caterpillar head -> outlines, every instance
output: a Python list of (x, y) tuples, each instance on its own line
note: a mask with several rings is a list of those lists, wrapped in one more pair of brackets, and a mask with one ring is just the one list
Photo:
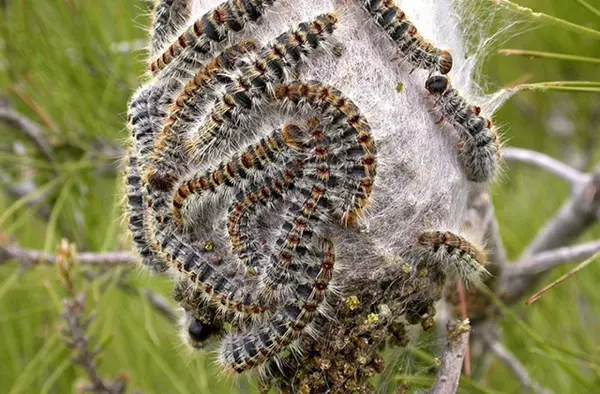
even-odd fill
[(447, 77), (440, 75), (436, 75), (431, 77), (426, 81), (425, 86), (426, 90), (432, 94), (441, 94), (445, 92), (449, 85), (449, 82)]

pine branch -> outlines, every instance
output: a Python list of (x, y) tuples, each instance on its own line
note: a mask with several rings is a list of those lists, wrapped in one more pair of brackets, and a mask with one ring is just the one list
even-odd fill
[(98, 363), (104, 344), (92, 348), (88, 331), (90, 325), (97, 315), (95, 311), (86, 314), (87, 299), (85, 291), (78, 289), (76, 275), (79, 261), (74, 246), (63, 239), (55, 257), (56, 267), (58, 271), (67, 295), (63, 302), (63, 309), (61, 316), (65, 323), (62, 332), (64, 342), (68, 347), (73, 349), (73, 363), (79, 365), (85, 372), (89, 380), (79, 387), (79, 391), (100, 394), (125, 394), (128, 377), (122, 373), (112, 379), (106, 379), (99, 374)]
[[(563, 205), (557, 214), (547, 222), (523, 253), (520, 260), (524, 261), (541, 252), (570, 245), (598, 220), (598, 214), (600, 210), (600, 167), (596, 168), (592, 174), (583, 174), (564, 164), (536, 152), (525, 151), (529, 153), (521, 157), (535, 158), (540, 167), (556, 174), (563, 174), (563, 178), (570, 181), (572, 189), (572, 196)], [(509, 303), (515, 302), (537, 283), (544, 275), (547, 269), (537, 274), (516, 277), (512, 275), (511, 280), (506, 280), (503, 287), (502, 296), (504, 302)]]
[[(25, 249), (15, 245), (0, 245), (0, 265), (15, 259), (25, 266), (44, 264), (52, 265), (57, 263), (58, 258), (57, 254), (45, 253), (37, 250)], [(136, 258), (131, 252), (115, 251), (113, 252), (104, 252), (100, 253), (88, 252), (82, 252), (77, 255), (79, 264), (84, 265), (111, 267), (122, 265), (136, 265)]]
[(448, 334), (448, 340), (442, 356), (440, 367), (438, 371), (435, 385), (432, 389), (431, 394), (453, 394), (457, 391), (461, 374), (463, 362), (468, 344), (471, 329), (468, 319), (462, 321), (454, 322), (450, 321), (447, 326)]
[(492, 352), (510, 369), (521, 383), (523, 388), (527, 391), (539, 394), (548, 394), (552, 392), (541, 387), (531, 379), (526, 369), (517, 358), (502, 345), (499, 341), (491, 340), (484, 335), (484, 339)]
[(579, 245), (566, 247), (538, 253), (531, 257), (510, 265), (507, 269), (506, 274), (508, 279), (542, 273), (546, 272), (560, 265), (567, 263), (578, 263), (592, 256), (596, 253), (600, 252), (600, 240)]
[(573, 186), (580, 184), (588, 180), (589, 176), (584, 174), (572, 167), (562, 162), (542, 153), (525, 149), (515, 148), (504, 148), (502, 151), (502, 156), (505, 161), (515, 161), (530, 164), (539, 167), (544, 170), (565, 180)]
[(54, 162), (56, 159), (53, 149), (49, 141), (45, 137), (42, 131), (42, 126), (25, 116), (19, 113), (11, 107), (10, 107), (6, 101), (0, 99), (0, 119), (28, 138), (46, 158), (49, 162)]

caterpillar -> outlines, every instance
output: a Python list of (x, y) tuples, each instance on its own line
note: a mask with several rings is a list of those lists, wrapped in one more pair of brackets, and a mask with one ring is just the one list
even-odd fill
[(266, 9), (273, 4), (276, 0), (228, 0), (208, 12), (196, 21), (176, 39), (154, 60), (150, 64), (150, 70), (154, 76), (178, 58), (182, 63), (175, 68), (188, 71), (194, 70), (197, 59), (201, 59), (213, 52), (215, 43), (222, 43), (233, 33), (242, 31), (248, 24), (258, 21)]
[(178, 278), (175, 282), (172, 293), (173, 299), (185, 310), (180, 321), (181, 331), (181, 335), (185, 343), (194, 349), (202, 349), (215, 337), (221, 336), (225, 334), (223, 315), (218, 313), (217, 308), (212, 304), (205, 302), (201, 293), (196, 290), (187, 278)]
[(325, 300), (325, 295), (332, 277), (335, 256), (332, 241), (323, 238), (321, 267), (313, 274), (312, 285), (305, 285), (296, 287), (296, 299), (292, 302), (288, 302), (282, 307), (270, 318), (248, 332), (228, 334), (222, 341), (219, 352), (219, 362), (231, 372), (240, 373), (264, 363), (278, 354), (297, 339), (310, 328), (319, 308)]
[(480, 108), (469, 104), (450, 83), (446, 76), (431, 76), (426, 82), (425, 88), (434, 97), (434, 109), (441, 114), (440, 123), (445, 120), (450, 123), (458, 132), (461, 139), (459, 146), (459, 159), (468, 179), (474, 182), (485, 182), (493, 179), (498, 170), (500, 159), (500, 142), (498, 134), (491, 121), (480, 115)]
[(403, 56), (406, 61), (415, 67), (427, 70), (431, 73), (438, 72), (445, 75), (451, 71), (453, 63), (453, 58), (449, 51), (438, 48), (428, 41), (418, 32), (416, 27), (408, 20), (406, 14), (396, 5), (394, 0), (360, 0), (363, 8), (367, 11), (370, 16), (394, 43)]
[(183, 25), (190, 16), (190, 4), (189, 0), (157, 0), (153, 6), (152, 15), (150, 47), (150, 53), (153, 54), (160, 50), (176, 33), (178, 27)]
[(452, 278), (457, 278), (462, 280), (468, 285), (479, 285), (485, 277), (489, 275), (488, 271), (485, 268), (487, 261), (486, 253), (480, 248), (476, 246), (465, 238), (449, 231), (444, 232), (440, 231), (424, 231), (418, 235), (416, 251), (419, 258)]

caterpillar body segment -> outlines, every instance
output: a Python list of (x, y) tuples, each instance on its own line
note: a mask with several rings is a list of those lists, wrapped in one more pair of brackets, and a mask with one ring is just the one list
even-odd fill
[(148, 156), (147, 154), (152, 148), (156, 134), (161, 130), (163, 121), (166, 114), (166, 110), (162, 104), (166, 93), (167, 87), (161, 84), (155, 85), (147, 85), (138, 90), (134, 95), (128, 106), (128, 128), (131, 136), (135, 142), (134, 147), (135, 152), (139, 155), (138, 159), (142, 168), (147, 161)]
[(267, 185), (258, 188), (245, 194), (241, 193), (238, 197), (238, 202), (231, 206), (228, 217), (228, 232), (233, 253), (236, 253), (241, 264), (245, 267), (247, 274), (256, 276), (259, 272), (259, 257), (257, 254), (257, 242), (252, 238), (251, 216), (255, 217), (269, 211), (275, 201), (283, 199), (289, 190), (292, 189), (297, 178), (293, 171), (286, 170), (281, 178), (276, 178), (271, 181), (267, 180)]
[(310, 81), (306, 83), (294, 82), (290, 84), (276, 86), (275, 99), (284, 106), (295, 108), (301, 111), (314, 110), (320, 113), (334, 125), (343, 130), (342, 135), (353, 138), (354, 144), (347, 148), (351, 156), (357, 156), (356, 160), (347, 161), (340, 169), (344, 171), (343, 180), (346, 185), (352, 185), (353, 191), (345, 190), (340, 191), (344, 196), (334, 208), (334, 214), (344, 226), (355, 226), (359, 216), (367, 205), (371, 193), (377, 165), (375, 143), (368, 123), (355, 104), (338, 90), (330, 86), (317, 81)]
[(180, 62), (171, 67), (187, 73), (192, 72), (201, 65), (203, 60), (209, 57), (211, 53), (234, 33), (239, 32), (251, 23), (255, 23), (263, 14), (265, 10), (273, 4), (276, 0), (228, 0), (209, 11), (197, 20), (178, 37), (156, 58), (150, 64), (150, 70), (155, 76), (171, 63)]
[(149, 219), (145, 202), (145, 194), (142, 185), (142, 179), (137, 156), (131, 151), (128, 158), (128, 168), (126, 176), (127, 187), (126, 196), (127, 200), (128, 228), (132, 236), (133, 243), (142, 259), (142, 264), (154, 272), (163, 272), (167, 271), (169, 267), (152, 246), (152, 238), (149, 227)]
[(448, 74), (452, 68), (453, 59), (449, 51), (443, 49), (439, 49), (426, 39), (418, 32), (416, 27), (408, 20), (406, 14), (396, 5), (394, 0), (359, 0), (372, 19), (384, 30), (386, 34), (394, 43), (403, 56), (406, 61), (415, 67), (427, 70), (431, 73), (438, 72), (442, 74)]
[(304, 186), (296, 184), (295, 188), (299, 195), (295, 198), (291, 198), (292, 202), (279, 233), (280, 234), (276, 242), (277, 252), (271, 258), (270, 264), (266, 267), (261, 277), (261, 291), (266, 299), (280, 301), (295, 294), (296, 286), (304, 281), (303, 272), (312, 267), (314, 260), (314, 244), (316, 237), (316, 233), (321, 232), (319, 227), (325, 227), (329, 224), (326, 216), (322, 211), (327, 208), (327, 201), (326, 196), (327, 188), (321, 183)]
[(479, 285), (489, 274), (485, 267), (487, 263), (487, 256), (484, 250), (463, 237), (454, 233), (447, 231), (426, 231), (419, 234), (417, 244), (417, 251), (418, 255), (421, 260), (444, 273), (449, 277), (461, 279), (467, 285)]
[(458, 145), (459, 160), (469, 180), (475, 182), (487, 182), (494, 179), (498, 171), (501, 161), (499, 136), (491, 124), (487, 124), (483, 131), (477, 133), (466, 139)]
[(425, 85), (426, 89), (433, 97), (434, 110), (438, 111), (441, 117), (438, 123), (445, 121), (451, 124), (457, 131), (461, 140), (458, 146), (459, 159), (468, 179), (474, 182), (486, 182), (492, 180), (498, 171), (500, 160), (500, 142), (498, 133), (490, 120), (480, 115), (480, 108), (469, 104), (451, 84), (446, 76), (432, 76), (427, 80)]
[(335, 261), (335, 256), (333, 244), (329, 239), (320, 239), (321, 265), (309, 284), (297, 285), (295, 298), (281, 307), (269, 318), (247, 332), (230, 334), (223, 339), (219, 352), (219, 362), (229, 371), (239, 373), (261, 365), (276, 356), (301, 336), (305, 332), (309, 332), (313, 321), (319, 313), (319, 308), (325, 303), (327, 290), (331, 280)]
[[(263, 106), (273, 95), (275, 85), (284, 82), (303, 60), (320, 47), (325, 40), (333, 34), (337, 23), (337, 16), (333, 13), (329, 13), (318, 16), (310, 22), (304, 22), (282, 34), (268, 45), (254, 60), (249, 61), (247, 66), (243, 68), (240, 76), (232, 76), (232, 83), (208, 117), (208, 121), (199, 128), (198, 135), (190, 141), (189, 149), (194, 158), (194, 162), (200, 162), (206, 153), (207, 148), (215, 149), (215, 143), (225, 143), (230, 144), (237, 140), (230, 130), (251, 116), (257, 116)], [(218, 140), (219, 135), (228, 137), (226, 141)]]
[(160, 133), (156, 138), (151, 156), (151, 164), (146, 171), (148, 182), (154, 187), (164, 191), (170, 190), (179, 174), (185, 172), (187, 157), (181, 147), (186, 132), (196, 124), (203, 114), (205, 105), (215, 94), (215, 89), (219, 84), (219, 76), (234, 69), (244, 55), (257, 49), (257, 44), (251, 40), (246, 40), (227, 48), (214, 58), (206, 65), (184, 86), (183, 90), (175, 99), (169, 108), (168, 112)]
[[(270, 173), (269, 168), (273, 166), (275, 170), (286, 166), (286, 163), (293, 162), (297, 155), (294, 150), (300, 143), (298, 139), (301, 131), (297, 126), (288, 124), (282, 130), (278, 130), (263, 138), (243, 151), (234, 154), (232, 158), (220, 164), (217, 168), (206, 171), (200, 175), (193, 176), (182, 181), (173, 197), (173, 217), (180, 223), (182, 218), (181, 211), (187, 198), (193, 195), (200, 195), (207, 192), (214, 192), (221, 187), (230, 187), (239, 190), (243, 184), (255, 184), (264, 176)], [(295, 177), (292, 170), (290, 176)]]
[(160, 51), (173, 37), (181, 26), (185, 24), (189, 18), (191, 9), (190, 0), (156, 0), (152, 12), (152, 21), (150, 29), (150, 52), (151, 56), (156, 56), (156, 52)]
[(142, 263), (154, 272), (166, 272), (169, 266), (156, 249), (151, 226), (152, 219), (148, 207), (148, 198), (143, 177), (143, 167), (147, 159), (147, 154), (152, 144), (154, 137), (160, 128), (165, 113), (160, 103), (164, 90), (162, 85), (152, 87), (148, 85), (137, 92), (131, 100), (128, 110), (128, 127), (132, 140), (132, 145), (129, 150), (128, 158), (129, 162), (126, 176), (127, 188), (127, 198), (126, 207), (129, 219), (129, 229), (135, 246), (142, 257)]
[(182, 236), (176, 232), (167, 228), (158, 232), (156, 238), (159, 243), (162, 252), (181, 275), (191, 281), (194, 289), (200, 292), (204, 298), (204, 302), (208, 302), (217, 307), (225, 313), (231, 313), (242, 316), (263, 314), (273, 309), (273, 305), (266, 304), (254, 295), (253, 287), (240, 280), (240, 274), (217, 253), (215, 253), (204, 245), (191, 245), (184, 241)]

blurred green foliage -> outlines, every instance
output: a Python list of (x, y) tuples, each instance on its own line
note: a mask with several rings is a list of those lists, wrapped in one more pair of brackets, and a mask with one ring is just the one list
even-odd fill
[[(22, 246), (53, 251), (61, 237), (67, 237), (84, 250), (104, 251), (122, 248), (127, 239), (121, 211), (121, 184), (111, 152), (123, 146), (125, 105), (143, 70), (143, 50), (119, 51), (113, 44), (144, 39), (149, 5), (141, 1), (7, 0), (8, 7), (0, 5), (0, 99), (7, 99), (17, 110), (45, 126), (58, 159), (49, 164), (13, 130), (0, 124), (0, 167), (20, 181), (22, 167), (40, 187), (48, 189), (49, 220), (41, 220), (27, 203), (0, 192), (0, 237), (18, 239)], [(130, 375), (130, 388), (156, 393), (225, 393), (237, 391), (238, 382), (220, 378), (210, 359), (190, 355), (181, 347), (174, 324), (154, 312), (142, 295), (124, 292), (123, 283), (138, 289), (151, 288), (169, 297), (169, 281), (142, 272), (119, 269), (101, 273), (94, 281), (82, 279), (81, 286), (89, 289), (89, 304), (100, 313), (89, 333), (98, 343), (113, 335), (103, 355), (100, 372), (110, 376), (122, 371)], [(503, 323), (505, 344), (521, 360), (535, 380), (559, 393), (598, 392), (600, 385), (600, 270), (596, 264), (551, 292), (531, 307), (514, 307)], [(70, 352), (61, 341), (58, 329), (63, 292), (53, 267), (40, 267), (22, 272), (13, 264), (0, 266), (0, 393), (71, 393), (74, 382), (84, 376), (70, 361)], [(567, 161), (576, 152), (592, 151), (587, 168), (599, 160), (597, 142), (600, 131), (600, 98), (599, 94), (522, 92), (511, 99), (495, 117), (505, 132), (507, 145), (536, 149)], [(511, 164), (494, 188), (494, 198), (504, 240), (510, 257), (515, 258), (569, 195), (568, 184), (534, 168)], [(491, 90), (515, 81), (600, 80), (598, 65), (492, 54), (483, 70)], [(506, 42), (503, 47), (592, 56), (600, 55), (600, 40), (553, 28), (540, 26)], [(571, 0), (520, 0), (520, 4), (586, 26), (600, 28), (600, 18)], [(503, 364), (496, 360), (482, 384), (495, 392), (520, 392), (519, 382)], [(420, 356), (424, 369), (431, 366), (434, 360), (426, 352)], [(464, 384), (462, 392), (486, 392), (480, 386)], [(600, 236), (597, 226), (584, 236), (591, 240)], [(429, 380), (415, 375), (409, 379), (416, 386)], [(566, 271), (566, 266), (552, 275), (558, 276)], [(27, 154), (18, 154), (21, 145)]]

